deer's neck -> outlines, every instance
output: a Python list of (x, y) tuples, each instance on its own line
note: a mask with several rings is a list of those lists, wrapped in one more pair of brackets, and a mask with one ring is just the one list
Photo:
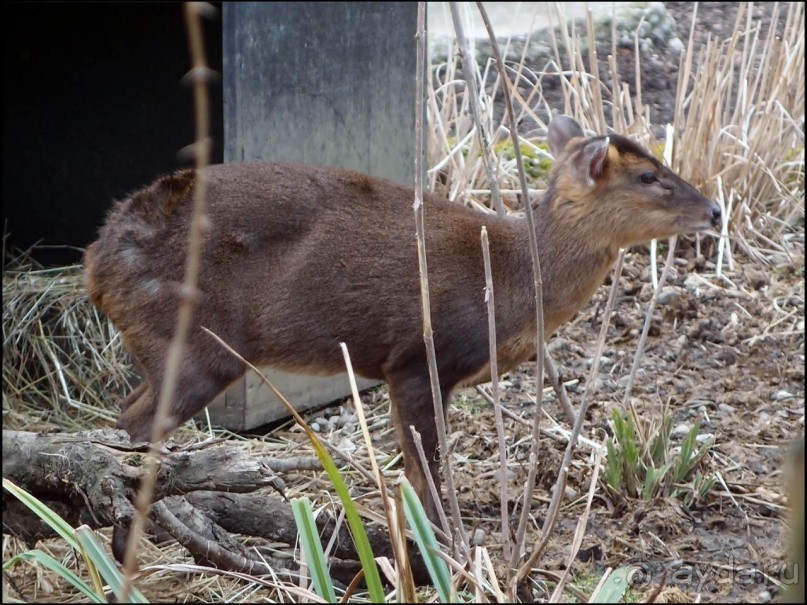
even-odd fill
[[(619, 246), (609, 241), (608, 233), (602, 233), (604, 227), (593, 217), (576, 212), (562, 203), (549, 203), (546, 199), (533, 211), (541, 270), (545, 332), (546, 338), (590, 300), (595, 291), (604, 281), (616, 258)], [(526, 219), (523, 231), (524, 247), (530, 264)]]

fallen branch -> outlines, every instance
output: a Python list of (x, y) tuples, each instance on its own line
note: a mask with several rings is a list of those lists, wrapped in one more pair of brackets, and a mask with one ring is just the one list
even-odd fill
[[(314, 456), (280, 460), (258, 456), (221, 440), (213, 439), (181, 448), (169, 443), (161, 444), (154, 502), (148, 512), (150, 536), (158, 541), (174, 539), (187, 548), (199, 564), (255, 575), (296, 573), (296, 564), (273, 556), (271, 550), (244, 546), (230, 534), (263, 538), (272, 543), (296, 544), (297, 530), (291, 508), (283, 495), (284, 483), (275, 473), (322, 469)], [(44, 502), (73, 526), (84, 524), (96, 529), (128, 523), (134, 514), (133, 501), (143, 472), (144, 446), (132, 446), (125, 431), (102, 429), (75, 433), (40, 434), (20, 431), (3, 431), (3, 475)], [(334, 579), (348, 584), (361, 567), (346, 524), (337, 525), (335, 516), (323, 511), (317, 518), (318, 531), (326, 542), (337, 531), (330, 563)], [(52, 530), (15, 498), (3, 493), (3, 530), (25, 540), (31, 547), (38, 540), (55, 536)], [(382, 525), (366, 523), (367, 536), (376, 556), (393, 557), (388, 533)], [(413, 544), (407, 545), (416, 583), (428, 582), (428, 574)], [(269, 486), (281, 495), (258, 491)]]

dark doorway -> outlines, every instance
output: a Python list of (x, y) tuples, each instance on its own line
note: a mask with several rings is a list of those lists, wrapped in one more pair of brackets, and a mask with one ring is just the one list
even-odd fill
[[(25, 249), (39, 241), (45, 246), (34, 251), (34, 258), (45, 265), (79, 262), (82, 248), (93, 240), (103, 217), (113, 202), (164, 173), (191, 162), (178, 156), (178, 151), (194, 140), (193, 102), (191, 92), (181, 81), (190, 66), (182, 5), (178, 3), (8, 3), (4, 6), (3, 45), (3, 203), (5, 228), (12, 246)], [(206, 24), (205, 41), (209, 66), (220, 73), (222, 60), (221, 13)], [(222, 161), (222, 100), (220, 79), (212, 88), (213, 162)]]

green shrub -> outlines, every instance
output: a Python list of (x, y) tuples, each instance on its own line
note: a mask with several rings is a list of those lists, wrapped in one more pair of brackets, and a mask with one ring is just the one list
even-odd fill
[(608, 460), (605, 475), (606, 484), (614, 495), (630, 498), (653, 499), (658, 497), (679, 499), (689, 505), (703, 498), (712, 488), (715, 478), (710, 474), (704, 474), (697, 468), (712, 446), (713, 441), (697, 442), (701, 423), (697, 422), (681, 440), (680, 446), (676, 446), (672, 440), (672, 417), (664, 414), (660, 424), (647, 423), (643, 431), (636, 431), (633, 414), (623, 414), (614, 409), (612, 416), (613, 437), (607, 440)]

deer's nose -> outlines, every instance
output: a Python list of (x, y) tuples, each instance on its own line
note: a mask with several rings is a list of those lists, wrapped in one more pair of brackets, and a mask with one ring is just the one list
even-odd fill
[(713, 228), (718, 228), (721, 224), (722, 220), (722, 214), (721, 210), (719, 206), (713, 202), (710, 209), (710, 221)]

